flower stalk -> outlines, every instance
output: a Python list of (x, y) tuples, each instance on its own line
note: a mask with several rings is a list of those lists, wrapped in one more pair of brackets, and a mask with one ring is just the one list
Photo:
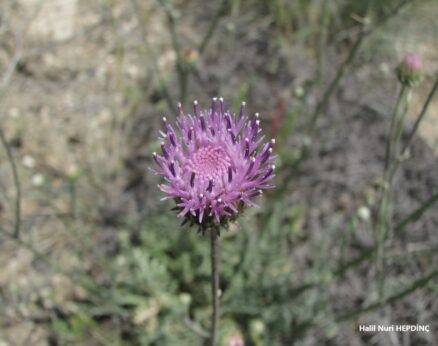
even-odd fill
[(246, 110), (246, 103), (243, 101), (238, 112), (227, 111), (223, 98), (213, 97), (210, 109), (202, 109), (195, 99), (191, 113), (185, 113), (180, 102), (178, 106), (178, 117), (173, 125), (164, 116), (160, 133), (161, 155), (154, 151), (152, 158), (157, 166), (150, 171), (162, 178), (162, 183), (157, 186), (165, 195), (162, 200), (172, 199), (176, 204), (174, 209), (178, 212), (177, 217), (182, 218), (184, 224), (196, 225), (200, 233), (211, 236), (211, 269), (212, 309), (211, 332), (208, 338), (211, 346), (217, 345), (219, 330), (220, 306), (219, 269), (219, 238), (221, 227), (225, 227), (231, 222), (237, 219), (245, 207), (256, 207), (255, 199), (260, 199), (264, 190), (275, 188), (269, 183), (275, 176), (275, 162), (276, 156), (273, 152), (275, 145), (275, 139), (265, 140), (259, 113), (249, 116)]
[(15, 188), (16, 195), (15, 202), (15, 222), (14, 229), (13, 233), (14, 237), (18, 239), (20, 236), (21, 222), (21, 186), (17, 166), (15, 162), (11, 148), (7, 140), (2, 128), (0, 128), (0, 142), (3, 146), (6, 152), (7, 158), (10, 165), (13, 177), (13, 181)]
[(380, 299), (383, 299), (384, 283), (384, 260), (383, 255), (384, 243), (387, 237), (390, 224), (390, 208), (391, 210), (390, 199), (394, 175), (391, 174), (392, 168), (394, 166), (397, 159), (397, 149), (399, 145), (401, 134), (403, 128), (409, 95), (410, 88), (406, 85), (402, 85), (399, 93), (391, 120), (390, 130), (387, 145), (384, 172), (384, 178), (381, 190), (381, 196), (378, 214), (377, 241), (377, 266), (376, 270), (378, 286), (378, 294)]
[(219, 258), (220, 254), (219, 245), (219, 230), (215, 227), (210, 228), (211, 248), (211, 265), (212, 273), (211, 277), (212, 297), (212, 303), (213, 309), (211, 323), (211, 335), (210, 342), (211, 346), (217, 346), (217, 337), (219, 329), (220, 302), (219, 299), (220, 295), (219, 276)]
[[(411, 87), (421, 79), (421, 72), (422, 65), (421, 60), (417, 55), (410, 54), (405, 57), (397, 68), (398, 77), (401, 84), (401, 88), (397, 98), (393, 113), (391, 119), (391, 123), (387, 142), (385, 160), (383, 180), (377, 219), (377, 237), (376, 242), (377, 246), (376, 259), (376, 265), (377, 287), (379, 299), (382, 300), (384, 293), (384, 243), (388, 236), (388, 231), (390, 228), (390, 216), (391, 212), (390, 197), (395, 174), (405, 152), (406, 144), (400, 152), (400, 142), (405, 122), (405, 118), (411, 96)], [(408, 141), (412, 140), (412, 132)], [(418, 121), (414, 128), (418, 128)], [(425, 108), (430, 100), (427, 100)]]

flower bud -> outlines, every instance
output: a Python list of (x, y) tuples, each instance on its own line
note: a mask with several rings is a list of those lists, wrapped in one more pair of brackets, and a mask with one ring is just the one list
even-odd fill
[(26, 155), (25, 155), (22, 160), (22, 164), (27, 168), (31, 169), (35, 167), (35, 160), (32, 156)]
[(422, 62), (421, 58), (417, 55), (413, 54), (407, 54), (402, 60), (397, 69), (397, 74), (399, 79), (401, 83), (407, 86), (412, 86), (421, 79), (422, 75)]
[(228, 346), (245, 346), (244, 340), (240, 334), (235, 334), (230, 337), (225, 345)]
[(357, 216), (363, 221), (369, 221), (371, 216), (371, 213), (369, 208), (365, 206), (362, 206), (358, 208), (357, 212)]
[(45, 177), (41, 174), (36, 174), (32, 176), (32, 184), (36, 187), (41, 187), (45, 182)]
[(185, 50), (183, 54), (183, 58), (186, 63), (190, 65), (193, 65), (198, 61), (199, 57), (199, 53), (196, 49), (192, 48), (188, 48), (190, 49)]
[(65, 167), (65, 176), (67, 179), (68, 180), (73, 182), (74, 181), (78, 179), (81, 173), (80, 169), (77, 165), (73, 164), (70, 164)]

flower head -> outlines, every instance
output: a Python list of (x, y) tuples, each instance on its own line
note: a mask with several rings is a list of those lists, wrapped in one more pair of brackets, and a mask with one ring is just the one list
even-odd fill
[(152, 154), (159, 169), (153, 171), (164, 178), (165, 182), (157, 187), (167, 195), (162, 199), (175, 199), (178, 211), (178, 217), (188, 217), (200, 225), (214, 221), (218, 224), (239, 213), (244, 205), (255, 206), (254, 199), (262, 194), (262, 190), (272, 188), (269, 182), (274, 176), (274, 157), (272, 153), (275, 140), (264, 143), (264, 136), (260, 136), (261, 130), (259, 117), (257, 113), (250, 119), (245, 114), (245, 103), (243, 102), (238, 115), (225, 110), (223, 99), (213, 98), (211, 108), (207, 110), (200, 110), (197, 100), (193, 104), (193, 114), (184, 114), (182, 106), (178, 105), (179, 115), (176, 121), (176, 129), (163, 117), (164, 130), (160, 132), (162, 155)]
[(422, 62), (421, 58), (417, 55), (413, 54), (407, 54), (402, 60), (397, 69), (398, 77), (401, 83), (410, 86), (414, 84), (421, 79), (422, 66)]

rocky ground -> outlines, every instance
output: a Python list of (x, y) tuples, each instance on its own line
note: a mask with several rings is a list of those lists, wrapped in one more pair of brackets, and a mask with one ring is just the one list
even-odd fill
[[(161, 115), (168, 112), (167, 104), (155, 95), (158, 76), (163, 75), (172, 87), (177, 84), (171, 74), (176, 57), (171, 45), (164, 13), (152, 2), (130, 2), (114, 1), (110, 3), (75, 0), (21, 0), (1, 2), (0, 8), (0, 123), (14, 151), (22, 183), (23, 237), (31, 249), (5, 237), (0, 238), (0, 345), (49, 345), (51, 335), (46, 325), (51, 318), (43, 312), (56, 307), (66, 312), (75, 310), (74, 302), (87, 295), (72, 280), (53, 270), (37, 253), (49, 254), (49, 258), (65, 271), (73, 268), (88, 272), (115, 247), (114, 233), (123, 215), (142, 217), (151, 204), (151, 177), (146, 176), (147, 155), (152, 151), (151, 139)], [(429, 2), (396, 20), (374, 36), (366, 47), (362, 63), (346, 78), (321, 122), (321, 136), (315, 145), (321, 148), (318, 155), (303, 166), (300, 181), (295, 184), (289, 201), (304, 200), (309, 209), (308, 226), (312, 231), (310, 237), (320, 238), (326, 227), (340, 228), (366, 201), (376, 179), (380, 176), (384, 151), (384, 137), (397, 86), (391, 70), (404, 52), (413, 50), (423, 56), (426, 73), (424, 80), (414, 91), (407, 130), (420, 110), (438, 70), (436, 23), (437, 3)], [(302, 102), (304, 107), (315, 104), (315, 94), (305, 95), (304, 99), (292, 96), (312, 78), (315, 68), (303, 44), (275, 46), (268, 43), (274, 38), (263, 20), (255, 21), (252, 11), (237, 17), (226, 17), (207, 51), (197, 64), (188, 99), (197, 98), (205, 104), (211, 95), (220, 94), (233, 102), (239, 96), (246, 96), (252, 110), (259, 110), (266, 125), (276, 132), (292, 104)], [(438, 185), (438, 98), (435, 99), (414, 143), (411, 155), (397, 178), (395, 219), (400, 220), (427, 198)], [(407, 247), (437, 245), (438, 214), (436, 206), (402, 238), (394, 242), (394, 254), (404, 253)], [(6, 228), (13, 224), (13, 201), (15, 194), (9, 165), (2, 151), (0, 158), (0, 224)], [(179, 26), (186, 47), (191, 47), (202, 38), (202, 30), (208, 23), (203, 9), (191, 1)], [(334, 286), (332, 294), (337, 297), (341, 291), (346, 304), (360, 298), (370, 274), (364, 269), (342, 286)], [(413, 295), (406, 302), (406, 310), (421, 316), (421, 321), (432, 321), (437, 307), (433, 298)], [(365, 225), (360, 225), (353, 236), (357, 251), (371, 244), (372, 238)], [(305, 244), (297, 250), (296, 261), (304, 270), (311, 250)], [(362, 340), (352, 331), (344, 331), (351, 345), (365, 345), (370, 340)], [(329, 77), (337, 61), (328, 49), (325, 70)], [(404, 311), (389, 311), (384, 318), (401, 315)], [(426, 338), (418, 341), (421, 345), (433, 341)], [(382, 316), (369, 315), (369, 323)], [(410, 268), (408, 272), (414, 275), (420, 268)], [(395, 264), (390, 270), (396, 272), (401, 269)], [(403, 344), (417, 344), (410, 339)]]

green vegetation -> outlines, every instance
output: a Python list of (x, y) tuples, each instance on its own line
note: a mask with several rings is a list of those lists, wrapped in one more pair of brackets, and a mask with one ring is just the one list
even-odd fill
[[(211, 303), (209, 239), (176, 218), (173, 201), (160, 202), (159, 180), (146, 169), (154, 164), (150, 153), (161, 150), (157, 136), (162, 116), (175, 119), (177, 99), (189, 110), (189, 100), (197, 99), (205, 106), (213, 96), (225, 96), (233, 110), (245, 99), (250, 113), (260, 111), (263, 130), (276, 140), (276, 189), (263, 194), (258, 208), (248, 209), (221, 234), (220, 283), (221, 291), (220, 346), (231, 346), (232, 337), (242, 338), (247, 346), (369, 344), (370, 336), (357, 332), (357, 324), (390, 322), (430, 324), (432, 329), (438, 327), (433, 308), (437, 290), (436, 252), (438, 161), (432, 145), (422, 140), (421, 126), (436, 105), (436, 60), (424, 58), (424, 78), (416, 84), (402, 89), (394, 70), (409, 44), (404, 23), (430, 22), (438, 8), (432, 1), (252, 0), (206, 2), (161, 0), (148, 2), (110, 0), (88, 4), (78, 1), (76, 34), (64, 40), (33, 38), (31, 25), (23, 25), (25, 6), (0, 5), (0, 71), (0, 264), (5, 267), (0, 276), (0, 345), (208, 345)], [(436, 25), (428, 31), (421, 29), (414, 35), (420, 48), (430, 43), (429, 34), (436, 31)], [(410, 344), (425, 345), (432, 340), (429, 334), (412, 333)], [(388, 345), (387, 335), (379, 335), (376, 345)], [(2, 25), (2, 11), (10, 18)], [(37, 20), (38, 12), (27, 19)]]

